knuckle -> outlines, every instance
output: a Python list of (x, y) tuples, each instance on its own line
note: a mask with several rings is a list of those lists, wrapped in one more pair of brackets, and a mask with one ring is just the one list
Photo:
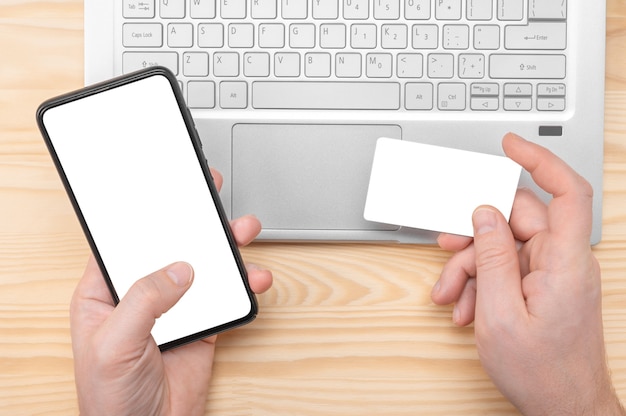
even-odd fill
[(139, 280), (133, 284), (134, 297), (142, 304), (152, 304), (159, 300), (161, 296), (160, 289), (158, 285), (152, 277), (153, 276), (149, 276)]
[(507, 247), (503, 244), (498, 244), (494, 242), (484, 247), (481, 247), (481, 250), (477, 250), (476, 257), (476, 266), (478, 271), (487, 271), (500, 269), (509, 265), (511, 261), (510, 258)]
[(591, 184), (585, 179), (581, 176), (580, 179), (580, 183), (579, 187), (582, 194), (585, 198), (592, 199), (594, 194), (593, 188)]

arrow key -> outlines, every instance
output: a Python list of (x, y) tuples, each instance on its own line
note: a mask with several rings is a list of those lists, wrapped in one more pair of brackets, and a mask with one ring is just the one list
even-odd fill
[(565, 98), (542, 97), (537, 99), (537, 109), (540, 111), (565, 111)]
[(504, 98), (504, 109), (508, 111), (530, 111), (532, 108), (532, 101), (530, 97), (516, 97), (512, 98)]
[(471, 99), (471, 109), (477, 111), (493, 111), (498, 110), (499, 106), (499, 101), (497, 97), (475, 97)]

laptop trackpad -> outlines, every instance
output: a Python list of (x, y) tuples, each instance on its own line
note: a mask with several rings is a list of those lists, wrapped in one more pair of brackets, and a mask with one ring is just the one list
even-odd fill
[(380, 136), (401, 139), (401, 128), (395, 125), (337, 125), (239, 124), (233, 127), (233, 158), (232, 197), (233, 217), (251, 213), (256, 215), (266, 229), (322, 229), (351, 230), (394, 229), (398, 227), (364, 221), (363, 214), (376, 141)]

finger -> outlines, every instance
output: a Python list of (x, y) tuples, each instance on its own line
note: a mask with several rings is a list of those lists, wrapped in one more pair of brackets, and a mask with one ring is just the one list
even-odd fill
[(476, 304), (476, 321), (489, 322), (493, 319), (501, 319), (505, 317), (516, 317), (525, 311), (524, 300), (522, 293), (518, 254), (514, 238), (507, 222), (500, 212), (493, 207), (481, 206), (475, 210), (473, 215), (475, 255), (477, 287)]
[(218, 191), (220, 191), (222, 187), (223, 183), (223, 177), (221, 173), (216, 169), (212, 168), (210, 168), (210, 172), (213, 179), (213, 181)]
[(476, 275), (474, 246), (471, 245), (465, 249), (454, 254), (443, 267), (439, 280), (435, 285), (431, 293), (431, 298), (435, 304), (445, 305), (457, 302), (460, 298), (465, 286), (470, 278)]
[(438, 245), (444, 250), (451, 251), (460, 251), (466, 247), (472, 242), (472, 238), (464, 236), (446, 233), (442, 233), (438, 235), (437, 241)]
[(459, 326), (465, 326), (470, 324), (474, 321), (476, 305), (476, 278), (469, 278), (453, 310), (453, 322)]
[(528, 189), (519, 189), (516, 194), (509, 222), (511, 228), (516, 239), (523, 242), (527, 241), (533, 236), (540, 232), (548, 229), (548, 211), (547, 206), (535, 193)]
[(178, 262), (136, 281), (121, 300), (111, 315), (107, 323), (110, 327), (107, 332), (118, 340), (125, 342), (133, 341), (142, 342), (148, 338), (157, 318), (174, 306), (191, 285), (193, 278), (193, 269), (188, 263)]
[(262, 269), (255, 265), (251, 264), (246, 264), (248, 279), (250, 287), (254, 293), (259, 294), (266, 292), (272, 286), (273, 280), (273, 276), (270, 270)]
[(592, 224), (591, 215), (593, 191), (589, 183), (563, 161), (547, 149), (527, 141), (516, 135), (509, 133), (503, 138), (503, 148), (507, 156), (518, 163), (530, 173), (536, 184), (555, 197), (549, 205), (548, 218), (551, 233), (559, 238), (561, 244), (577, 244), (582, 241), (588, 243), (590, 237)]
[(99, 267), (94, 257), (90, 255), (83, 276), (77, 285), (72, 297), (70, 305), (70, 316), (72, 339), (72, 343), (74, 350), (81, 349), (85, 343), (97, 329), (100, 325), (110, 314), (114, 308), (114, 302), (110, 292), (106, 284)]
[(234, 237), (238, 246), (242, 247), (247, 245), (253, 241), (261, 231), (261, 223), (254, 215), (247, 215), (242, 217), (235, 219), (230, 222), (230, 226)]
[(90, 299), (114, 305), (113, 299), (104, 279), (101, 271), (93, 255), (90, 255), (84, 272), (82, 277), (77, 285), (72, 299), (72, 303), (76, 302), (80, 299)]

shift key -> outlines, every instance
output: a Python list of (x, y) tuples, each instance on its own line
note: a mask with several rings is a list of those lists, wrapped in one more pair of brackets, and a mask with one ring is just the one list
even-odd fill
[(178, 54), (175, 52), (124, 52), (122, 60), (122, 69), (123, 73), (128, 73), (149, 67), (156, 66), (163, 66), (169, 68), (176, 76), (178, 73)]
[(494, 54), (490, 56), (489, 69), (490, 77), (496, 79), (561, 79), (565, 78), (566, 72), (566, 57), (563, 55), (549, 54)]

